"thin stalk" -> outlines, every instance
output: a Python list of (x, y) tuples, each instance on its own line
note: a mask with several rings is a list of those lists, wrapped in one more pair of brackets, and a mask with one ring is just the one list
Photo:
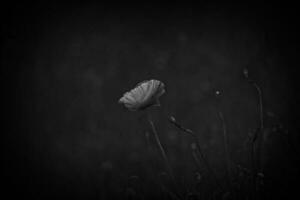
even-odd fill
[(152, 130), (154, 134), (154, 137), (159, 148), (163, 158), (166, 164), (167, 168), (167, 169), (169, 172), (172, 179), (175, 179), (173, 174), (172, 169), (170, 166), (170, 163), (168, 159), (164, 149), (161, 143), (159, 138), (155, 127), (153, 122), (150, 119), (149, 122), (151, 126)]
[(251, 179), (252, 183), (251, 182), (252, 188), (251, 188), (252, 190), (251, 195), (253, 200), (256, 199), (256, 171), (255, 162), (255, 158), (254, 154), (255, 154), (254, 148), (254, 144), (251, 144), (250, 149), (250, 156), (252, 167), (251, 165), (252, 169), (252, 175)]
[(199, 163), (201, 163), (198, 157), (199, 157), (197, 154), (196, 150), (192, 149), (192, 155), (199, 170), (200, 168), (201, 170), (201, 164)]
[(196, 146), (198, 150), (198, 154), (201, 159), (202, 159), (208, 170), (214, 179), (218, 187), (223, 191), (225, 191), (223, 186), (220, 183), (215, 173), (212, 169), (209, 163), (204, 155), (201, 147), (199, 143), (198, 137), (196, 135), (192, 130), (188, 129), (185, 128), (176, 122), (175, 118), (172, 117), (171, 116), (169, 121), (178, 128), (184, 132), (192, 136), (195, 141)]
[[(256, 89), (259, 99), (259, 114), (260, 118), (259, 127), (254, 133), (254, 135), (252, 139), (251, 137), (250, 150), (250, 157), (252, 168), (252, 199), (256, 199), (257, 198), (256, 189), (257, 186), (256, 181), (256, 177), (258, 172), (263, 172), (264, 164), (264, 123), (263, 106), (262, 91), (258, 84), (253, 80), (249, 79), (248, 73), (247, 69), (246, 71), (244, 71), (245, 76), (250, 84), (252, 84), (255, 89)], [(255, 145), (257, 139), (257, 149), (255, 149)], [(255, 154), (257, 157), (257, 161), (255, 161)], [(254, 151), (257, 150), (257, 152)]]
[(262, 92), (259, 86), (253, 81), (253, 84), (257, 91), (259, 96), (259, 101), (260, 117), (260, 128), (263, 129), (264, 127), (264, 120), (263, 111)]
[(251, 80), (250, 82), (255, 88), (258, 94), (259, 100), (259, 109), (260, 123), (259, 127), (260, 131), (259, 131), (260, 133), (257, 139), (258, 139), (257, 149), (258, 161), (258, 168), (261, 173), (263, 170), (263, 163), (264, 155), (263, 157), (264, 147), (264, 120), (263, 109), (263, 105), (262, 92), (259, 86), (255, 81)]
[(219, 114), (219, 117), (222, 123), (223, 134), (224, 144), (225, 154), (226, 158), (227, 172), (229, 186), (231, 186), (231, 180), (232, 176), (231, 169), (231, 162), (229, 150), (228, 143), (228, 137), (227, 132), (226, 125), (223, 114), (221, 111), (217, 114)]
[(251, 179), (252, 183), (252, 191), (251, 193), (252, 199), (256, 199), (256, 189), (257, 185), (256, 182), (257, 168), (255, 164), (255, 142), (257, 139), (259, 132), (259, 130), (255, 130), (254, 134), (253, 135), (250, 139), (250, 157), (252, 177)]
[[(176, 187), (176, 180), (172, 169), (168, 158), (164, 149), (162, 145), (157, 132), (153, 120), (152, 122), (151, 116), (149, 112), (147, 112), (148, 121), (151, 126), (154, 136), (156, 142), (158, 146), (164, 160), (166, 165), (166, 167), (173, 182), (175, 187)], [(178, 198), (182, 199), (179, 194), (175, 194), (179, 197)]]

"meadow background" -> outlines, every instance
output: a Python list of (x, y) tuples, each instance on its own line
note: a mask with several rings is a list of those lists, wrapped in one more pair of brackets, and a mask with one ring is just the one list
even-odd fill
[[(181, 192), (195, 193), (204, 199), (213, 198), (215, 186), (204, 166), (197, 168), (191, 149), (191, 138), (177, 129), (168, 122), (168, 116), (172, 115), (184, 126), (196, 132), (203, 150), (221, 182), (226, 185), (226, 168), (222, 124), (218, 116), (219, 111), (223, 112), (228, 134), (229, 151), (234, 168), (237, 186), (248, 178), (236, 165), (250, 170), (249, 151), (247, 144), (248, 133), (259, 127), (259, 105), (257, 92), (244, 76), (243, 70), (247, 69), (251, 79), (255, 80), (262, 90), (265, 128), (262, 198), (269, 199), (288, 197), (297, 192), (296, 183), (299, 173), (298, 157), (297, 106), (296, 90), (297, 64), (295, 19), (292, 11), (284, 15), (282, 11), (290, 11), (277, 5), (217, 5), (204, 3), (197, 5), (182, 5), (178, 4), (160, 5), (151, 4), (137, 5), (74, 4), (66, 5), (36, 3), (32, 4), (17, 4), (9, 6), (4, 17), (3, 29), (5, 36), (2, 51), (2, 69), (7, 95), (5, 107), (8, 131), (3, 132), (4, 172), (5, 189), (10, 196), (20, 195), (36, 199), (124, 199), (128, 198), (139, 199), (170, 198), (162, 188), (170, 185), (162, 158), (154, 141), (150, 127), (141, 112), (130, 112), (117, 102), (122, 95), (141, 81), (154, 78), (166, 83), (166, 92), (161, 98), (162, 106), (154, 111), (154, 122), (175, 174)], [(215, 91), (220, 91), (220, 96), (216, 98)], [(246, 194), (238, 199), (248, 198)]]

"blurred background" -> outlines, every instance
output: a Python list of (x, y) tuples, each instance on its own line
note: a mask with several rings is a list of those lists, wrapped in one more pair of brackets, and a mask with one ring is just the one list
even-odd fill
[[(251, 195), (247, 191), (248, 172), (252, 169), (249, 154), (249, 135), (260, 127), (260, 108), (258, 91), (250, 80), (254, 80), (262, 92), (264, 131), (261, 176), (259, 198), (270, 199), (287, 197), (297, 192), (295, 184), (299, 174), (299, 139), (296, 114), (297, 106), (297, 35), (296, 12), (292, 4), (288, 9), (276, 4), (266, 5), (242, 4), (230, 4), (200, 3), (196, 5), (178, 4), (94, 4), (17, 3), (2, 7), (2, 30), (4, 37), (1, 55), (5, 118), (3, 132), (4, 171), (3, 176), (7, 193), (12, 196), (19, 195), (33, 199), (151, 199), (158, 198), (172, 199), (172, 191), (204, 199), (212, 198), (218, 189), (201, 160), (198, 167), (191, 146), (193, 139), (169, 123), (168, 116), (173, 115), (179, 123), (197, 134), (202, 149), (221, 183), (226, 186), (228, 177), (222, 122), (218, 114), (223, 113), (228, 139), (228, 148), (232, 170), (232, 187), (238, 188), (236, 199), (249, 199)], [(169, 158), (179, 190), (174, 189), (149, 125), (143, 113), (128, 111), (118, 103), (119, 98), (138, 83), (149, 79), (157, 79), (166, 84), (166, 92), (161, 98), (161, 107), (153, 109), (152, 114), (159, 136)], [(217, 193), (223, 198), (234, 198), (232, 193)]]

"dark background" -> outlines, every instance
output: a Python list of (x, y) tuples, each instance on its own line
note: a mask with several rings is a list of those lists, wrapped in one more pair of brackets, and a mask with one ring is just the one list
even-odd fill
[[(166, 92), (161, 98), (162, 106), (154, 111), (153, 118), (181, 188), (192, 188), (195, 184), (196, 167), (190, 149), (191, 138), (181, 133), (168, 122), (167, 116), (172, 115), (183, 125), (197, 132), (204, 151), (221, 181), (226, 183), (226, 171), (222, 127), (217, 114), (222, 110), (227, 127), (232, 163), (250, 169), (247, 142), (248, 133), (259, 126), (258, 94), (243, 74), (243, 69), (247, 68), (250, 76), (262, 89), (265, 125), (264, 180), (263, 198), (288, 197), (297, 192), (296, 180), (299, 174), (298, 156), (297, 107), (298, 56), (297, 7), (291, 4), (285, 7), (278, 4), (259, 5), (249, 4), (224, 4), (202, 3), (192, 5), (182, 4), (87, 4), (21, 3), (16, 2), (2, 7), (2, 23), (3, 43), (1, 52), (4, 110), (3, 143), (4, 161), (3, 180), (5, 193), (11, 196), (21, 195), (35, 199), (64, 199), (68, 198), (89, 199), (101, 199), (124, 198), (129, 196), (151, 198), (164, 196), (156, 182), (165, 168), (149, 126), (140, 112), (130, 112), (117, 103), (122, 94), (141, 81), (154, 78), (166, 83)], [(200, 172), (206, 186), (199, 190), (207, 198), (215, 189), (205, 170)], [(215, 90), (221, 91), (221, 96), (216, 99)]]

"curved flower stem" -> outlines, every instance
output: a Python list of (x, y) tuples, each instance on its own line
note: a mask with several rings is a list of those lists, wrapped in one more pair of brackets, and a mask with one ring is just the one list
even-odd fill
[(231, 186), (231, 180), (232, 176), (231, 169), (231, 162), (229, 150), (228, 143), (228, 137), (227, 132), (226, 125), (223, 114), (220, 110), (219, 113), (219, 117), (222, 123), (223, 134), (224, 142), (225, 153), (226, 157), (227, 171), (229, 186)]
[(255, 163), (255, 150), (254, 146), (255, 144), (255, 140), (252, 140), (250, 144), (250, 157), (252, 172), (252, 176), (251, 180), (252, 182), (252, 186), (251, 190), (252, 189), (251, 193), (252, 199), (255, 199), (256, 197), (256, 175), (257, 173)]
[(256, 183), (257, 169), (255, 161), (255, 143), (258, 137), (259, 133), (259, 129), (256, 129), (250, 137), (249, 135), (249, 160), (251, 164), (251, 188), (249, 188), (251, 191), (251, 199), (256, 199), (256, 189), (257, 185)]
[(260, 126), (263, 130), (264, 127), (264, 124), (263, 111), (262, 94), (262, 92), (259, 86), (254, 82), (253, 84), (257, 90), (259, 95), (260, 112)]
[(262, 92), (260, 88), (256, 82), (252, 81), (253, 86), (256, 88), (259, 98), (259, 103), (260, 121), (260, 132), (258, 140), (258, 153), (259, 159), (258, 157), (259, 165), (259, 170), (262, 171), (263, 169), (263, 160), (264, 136), (264, 124), (263, 107)]
[[(147, 115), (148, 121), (151, 126), (154, 136), (156, 142), (159, 148), (165, 162), (167, 169), (169, 172), (169, 174), (174, 184), (174, 186), (176, 186), (176, 182), (174, 174), (170, 164), (169, 160), (163, 147), (161, 143), (157, 132), (155, 127), (154, 123), (151, 118), (150, 112), (148, 110)], [(182, 199), (181, 198), (179, 194), (178, 195), (177, 193), (178, 198)]]
[(257, 159), (256, 166), (257, 164), (257, 169), (262, 172), (263, 170), (263, 163), (264, 141), (264, 121), (263, 104), (262, 91), (258, 84), (253, 80), (246, 77), (248, 81), (255, 89), (258, 95), (259, 101), (259, 114), (260, 118), (259, 123), (259, 133), (257, 136), (257, 151), (256, 153)]
[(262, 129), (264, 128), (264, 124), (263, 111), (262, 95), (262, 92), (260, 88), (257, 83), (256, 83), (253, 81), (251, 81), (253, 85), (256, 89), (259, 96), (259, 100), (260, 116), (260, 128)]
[(202, 159), (208, 170), (210, 172), (214, 179), (218, 187), (223, 191), (225, 191), (223, 186), (220, 183), (215, 173), (211, 167), (204, 154), (203, 153), (202, 149), (198, 141), (199, 141), (197, 136), (192, 130), (188, 129), (187, 129), (179, 124), (177, 122), (174, 117), (170, 117), (169, 120), (171, 123), (184, 132), (192, 136), (193, 136), (197, 148), (199, 153), (199, 157)]
[[(258, 84), (253, 80), (249, 79), (248, 78), (249, 83), (253, 85), (253, 86), (256, 90), (259, 98), (259, 109), (260, 123), (259, 127), (255, 132), (253, 137), (251, 140), (250, 153), (250, 157), (252, 165), (252, 199), (256, 199), (257, 198), (256, 189), (257, 186), (256, 181), (256, 176), (258, 172), (262, 172), (263, 170), (263, 162), (264, 142), (264, 125), (263, 106), (262, 91)], [(255, 152), (255, 143), (257, 139), (257, 152)], [(257, 156), (257, 160), (255, 163), (255, 154)]]

